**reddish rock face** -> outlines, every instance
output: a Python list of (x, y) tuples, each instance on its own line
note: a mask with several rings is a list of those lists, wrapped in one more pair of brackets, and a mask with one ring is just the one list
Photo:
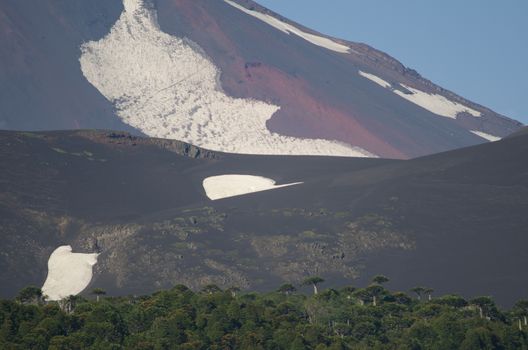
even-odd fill
[[(341, 141), (364, 149), (381, 157), (409, 158), (485, 142), (470, 130), (503, 137), (518, 129), (521, 124), (462, 98), (435, 85), (393, 58), (366, 45), (331, 39), (350, 48), (348, 53), (337, 52), (314, 44), (297, 35), (286, 33), (223, 1), (197, 0), (156, 0), (153, 4), (162, 31), (175, 36), (188, 38), (200, 47), (219, 70), (221, 87), (229, 96), (267, 101), (281, 107), (267, 123), (267, 128), (274, 133), (301, 138), (317, 138)], [(110, 128), (132, 130), (116, 116), (113, 105), (82, 77), (78, 62), (82, 42), (97, 40), (106, 34), (117, 19), (123, 8), (120, 0), (84, 2), (77, 0), (60, 4), (45, 0), (37, 14), (19, 1), (10, 0), (0, 4), (0, 18), (9, 19), (0, 23), (0, 37), (4, 38), (0, 47), (0, 75), (7, 84), (0, 88), (0, 127), (10, 129)], [(400, 84), (431, 94), (435, 94), (479, 112), (479, 118), (462, 112), (453, 119), (438, 115), (397, 95), (393, 90), (405, 90)], [(321, 35), (270, 12), (252, 1), (237, 0), (236, 3), (248, 9), (273, 16), (307, 34)], [(391, 88), (386, 88), (360, 75), (360, 71), (371, 74), (389, 83)]]
[[(261, 21), (221, 1), (159, 0), (157, 4), (161, 28), (170, 34), (187, 37), (199, 44), (222, 71), (221, 81), (225, 90), (233, 96), (259, 99), (272, 102), (282, 107), (267, 124), (271, 131), (291, 136), (333, 139), (359, 146), (383, 157), (408, 158), (465, 146), (486, 141), (467, 130), (479, 130), (493, 135), (504, 136), (517, 129), (520, 124), (464, 99), (435, 85), (393, 58), (366, 45), (340, 41), (352, 48), (349, 54), (338, 53), (312, 44), (297, 36), (284, 33)], [(440, 94), (453, 101), (465, 105), (482, 113), (482, 117), (477, 118), (460, 113), (455, 120), (439, 116), (398, 96), (391, 91), (357, 75), (359, 70), (372, 73), (395, 85), (401, 83), (428, 93)], [(253, 10), (278, 16), (250, 1), (236, 1), (241, 5)], [(304, 31), (317, 34), (299, 25), (293, 24)]]

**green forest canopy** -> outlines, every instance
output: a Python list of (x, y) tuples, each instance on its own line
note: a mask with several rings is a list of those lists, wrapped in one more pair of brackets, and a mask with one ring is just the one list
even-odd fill
[(111, 297), (103, 298), (104, 291), (98, 289), (95, 294), (100, 300), (73, 296), (60, 302), (45, 302), (41, 291), (33, 286), (24, 289), (16, 300), (0, 300), (0, 349), (292, 349), (528, 349), (528, 301), (520, 301), (509, 311), (500, 310), (489, 296), (469, 300), (453, 295), (434, 298), (422, 297), (422, 293), (433, 291), (419, 287), (414, 298), (403, 292), (388, 291), (381, 284), (385, 279), (377, 278), (371, 286), (364, 288), (345, 287), (338, 290), (328, 289), (311, 296), (297, 293), (293, 285), (285, 285), (270, 293), (240, 293), (238, 287), (223, 291), (215, 285), (208, 286), (199, 292), (194, 292), (182, 285), (147, 296)]

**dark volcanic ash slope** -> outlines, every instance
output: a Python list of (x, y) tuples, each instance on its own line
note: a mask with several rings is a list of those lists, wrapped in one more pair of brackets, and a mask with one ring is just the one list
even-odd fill
[[(117, 132), (76, 131), (41, 133), (1, 132), (0, 219), (2, 242), (0, 249), (0, 291), (6, 297), (27, 284), (42, 284), (46, 276), (46, 263), (49, 255), (58, 245), (71, 244), (76, 252), (101, 252), (90, 287), (102, 287), (114, 294), (142, 293), (183, 283), (196, 288), (211, 283), (262, 290), (272, 288), (283, 282), (296, 282), (309, 275), (322, 275), (331, 285), (362, 283), (373, 274), (383, 273), (392, 277), (392, 287), (405, 289), (424, 284), (434, 288), (440, 293), (489, 294), (506, 303), (525, 296), (528, 282), (524, 269), (528, 262), (526, 230), (528, 201), (528, 165), (524, 158), (528, 149), (528, 137), (520, 136), (493, 143), (408, 161), (344, 158), (256, 156), (232, 155), (208, 151), (175, 141), (139, 138)], [(303, 181), (302, 185), (215, 201), (207, 199), (202, 186), (203, 178), (221, 174), (249, 174), (270, 177), (280, 184)]]
[(84, 77), (80, 69), (78, 59), (80, 52), (79, 48), (82, 43), (89, 40), (97, 40), (104, 36), (120, 15), (122, 8), (119, 1), (98, 0), (90, 1), (69, 1), (63, 2), (49, 1), (5, 0), (0, 5), (0, 128), (8, 129), (40, 130), (86, 128), (101, 128), (135, 130), (119, 120), (115, 114), (113, 105), (102, 96)]
[[(519, 128), (520, 124), (437, 86), (389, 56), (366, 45), (329, 38), (279, 16), (250, 1), (168, 0), (126, 0), (127, 12), (121, 0), (59, 2), (48, 0), (37, 2), (7, 0), (0, 5), (0, 127), (6, 129), (42, 130), (47, 129), (95, 128), (129, 130), (153, 136), (174, 138), (200, 145), (211, 145), (211, 134), (220, 139), (229, 134), (215, 124), (230, 103), (215, 100), (217, 92), (246, 101), (261, 101), (260, 108), (251, 108), (232, 123), (242, 129), (242, 118), (249, 125), (258, 125), (259, 135), (266, 138), (269, 133), (303, 139), (320, 139), (341, 141), (382, 157), (408, 158), (486, 142), (472, 131), (503, 137)], [(452, 107), (455, 103), (466, 108), (466, 112), (450, 113), (451, 117), (441, 116), (408, 100), (419, 95)], [(245, 150), (239, 144), (245, 140), (235, 138), (217, 144), (216, 150)], [(193, 72), (207, 72), (203, 66), (192, 66), (202, 59), (215, 69), (209, 76), (193, 78)], [(281, 143), (271, 142), (276, 148), (266, 149), (266, 153), (286, 152)], [(203, 82), (217, 80), (216, 91), (203, 89)], [(131, 35), (116, 34), (115, 27), (131, 29)], [(209, 96), (213, 100), (194, 98), (193, 90)], [(180, 50), (184, 47), (198, 55), (190, 58)], [(115, 35), (111, 40), (103, 41), (113, 29)], [(133, 12), (137, 5), (141, 8), (127, 19), (125, 14)], [(180, 76), (175, 73), (179, 67), (186, 67)], [(78, 62), (84, 52), (84, 66)], [(275, 27), (256, 17), (273, 22)], [(281, 107), (275, 113), (270, 106)], [(145, 24), (156, 22), (147, 30)]]

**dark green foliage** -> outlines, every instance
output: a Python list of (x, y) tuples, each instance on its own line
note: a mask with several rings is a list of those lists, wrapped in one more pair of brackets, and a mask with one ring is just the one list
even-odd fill
[(15, 301), (0, 300), (0, 349), (274, 349), (377, 349), (381, 350), (398, 349), (416, 350), (427, 349), (521, 349), (528, 350), (528, 325), (524, 324), (528, 306), (527, 301), (519, 301), (511, 311), (500, 311), (490, 297), (480, 297), (467, 301), (457, 295), (418, 300), (402, 292), (392, 292), (379, 285), (380, 281), (366, 288), (345, 287), (339, 290), (327, 289), (313, 296), (294, 293), (294, 285), (285, 285), (271, 293), (240, 293), (237, 287), (224, 291), (213, 284), (197, 293), (181, 285), (143, 297), (110, 297), (96, 301), (73, 296), (62, 302), (33, 303), (39, 291), (25, 288)]
[(43, 299), (43, 294), (41, 289), (37, 287), (33, 286), (28, 286), (20, 291), (17, 297), (18, 301), (24, 304), (37, 304), (42, 302), (44, 298)]
[(307, 278), (301, 284), (305, 286), (312, 285), (314, 290), (314, 294), (317, 294), (318, 292), (317, 285), (325, 281), (324, 280), (324, 279), (318, 276), (315, 276)]
[(460, 350), (487, 350), (498, 349), (497, 338), (489, 329), (481, 327), (477, 328), (468, 330), (464, 340), (461, 345)]
[(418, 286), (419, 287), (415, 287), (410, 290), (411, 292), (415, 293), (418, 299), (421, 300), (423, 292), (424, 293), (426, 289), (427, 288)]
[(94, 288), (96, 289), (93, 289), (91, 293), (96, 296), (96, 300), (99, 301), (100, 297), (101, 296), (106, 294), (106, 293), (103, 289), (99, 288)]
[(383, 275), (377, 275), (372, 278), (372, 282), (375, 284), (379, 284), (380, 285), (389, 282), (389, 278)]
[(279, 287), (277, 291), (281, 293), (283, 293), (287, 295), (295, 292), (296, 291), (296, 287), (294, 285), (287, 283), (289, 284), (284, 284)]

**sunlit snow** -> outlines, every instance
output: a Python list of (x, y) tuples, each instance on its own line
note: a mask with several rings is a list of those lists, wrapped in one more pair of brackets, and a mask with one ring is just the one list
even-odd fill
[(436, 94), (430, 94), (403, 84), (399, 84), (412, 93), (410, 95), (399, 90), (392, 90), (398, 95), (430, 111), (435, 114), (446, 117), (455, 119), (459, 113), (466, 112), (475, 117), (480, 117), (482, 113), (459, 103), (451, 101), (442, 95)]
[(294, 26), (278, 19), (270, 15), (250, 10), (230, 0), (224, 0), (225, 2), (249, 15), (250, 15), (288, 34), (293, 34), (298, 36), (315, 45), (334, 51), (341, 53), (350, 53), (350, 48), (344, 45), (338, 43), (328, 38), (305, 32)]
[(359, 71), (359, 74), (364, 77), (368, 79), (385, 88), (391, 88), (391, 84), (379, 77), (373, 74), (368, 73), (361, 71)]
[(229, 174), (210, 177), (203, 180), (203, 186), (207, 196), (212, 200), (216, 200), (236, 196), (263, 191), (276, 189), (295, 185), (302, 184), (301, 182), (279, 185), (275, 185), (276, 181), (265, 177), (249, 175)]
[(472, 133), (480, 137), (492, 142), (501, 140), (501, 137), (496, 136), (479, 131), (474, 130), (470, 130)]
[(48, 263), (48, 274), (45, 282), (42, 288), (43, 294), (47, 296), (49, 300), (60, 300), (72, 295), (76, 295), (84, 290), (88, 285), (92, 278), (92, 268), (97, 262), (98, 254), (94, 253), (93, 254), (73, 253), (70, 245), (58, 247), (50, 256)]
[(390, 89), (396, 94), (413, 103), (435, 114), (445, 117), (456, 119), (459, 113), (465, 112), (475, 117), (480, 117), (482, 114), (478, 111), (459, 103), (449, 100), (445, 96), (437, 94), (430, 94), (403, 84), (399, 84), (411, 93), (407, 93), (393, 88), (392, 85), (383, 79), (373, 74), (364, 72), (360, 70), (358, 73), (362, 76), (385, 88)]
[(229, 97), (222, 91), (219, 81), (220, 71), (198, 45), (187, 39), (169, 35), (160, 31), (155, 11), (144, 5), (143, 0), (124, 0), (124, 11), (107, 36), (96, 42), (89, 42), (82, 45), (80, 63), (83, 74), (106, 98), (115, 104), (118, 116), (125, 122), (150, 136), (182, 140), (208, 149), (234, 153), (261, 154), (282, 154), (375, 157), (375, 155), (361, 148), (331, 140), (294, 138), (271, 133), (265, 124), (280, 107), (266, 102), (249, 99), (240, 99)]

